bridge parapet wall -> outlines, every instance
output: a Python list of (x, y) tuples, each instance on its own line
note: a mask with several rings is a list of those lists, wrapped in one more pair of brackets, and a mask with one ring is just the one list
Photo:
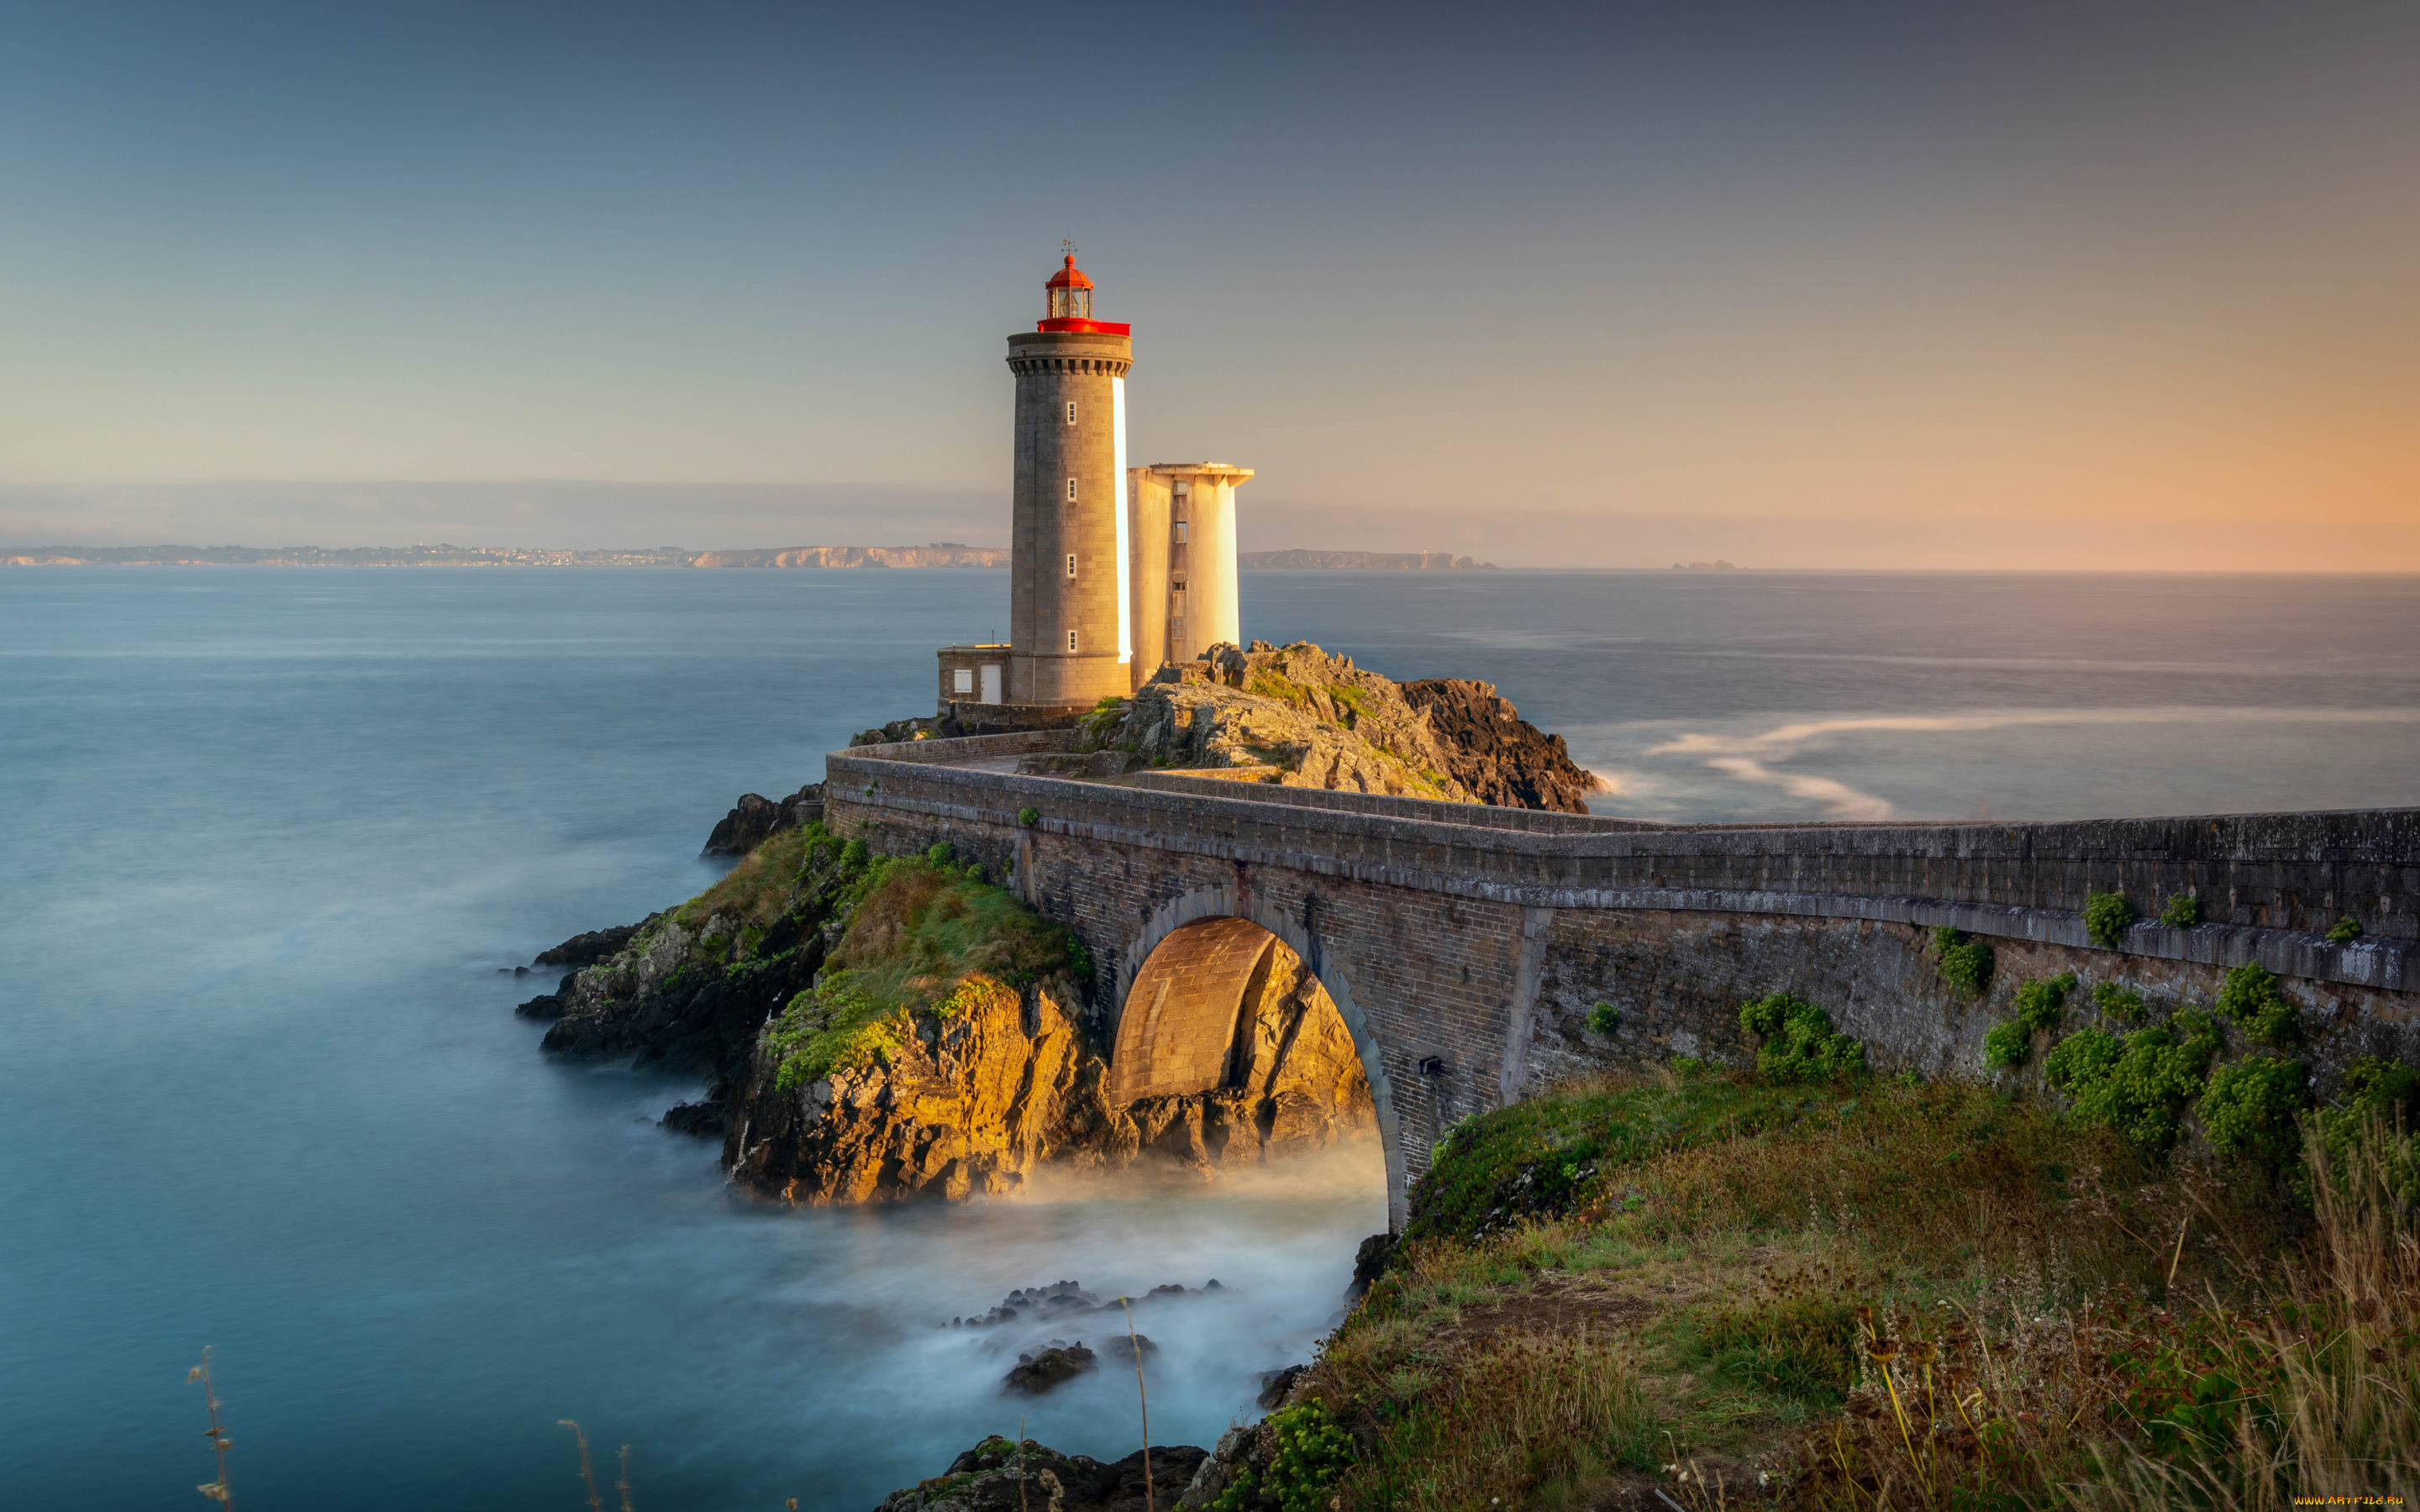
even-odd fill
[[(2088, 948), (2081, 914), (2091, 893), (2121, 891), (2148, 914), (2177, 892), (2199, 896), (2207, 923), (2190, 930), (2139, 922), (2125, 941), (2129, 952), (2222, 965), (2257, 961), (2285, 975), (2420, 993), (2420, 810), (1984, 825), (1667, 825), (1580, 830), (1502, 829), (1450, 812), (1472, 807), (1331, 794), (1321, 802), (1204, 792), (1213, 782), (1125, 786), (950, 767), (946, 748), (976, 742), (933, 741), (834, 753), (832, 802), (1008, 825), (1029, 806), (1052, 832), (1532, 907), (1683, 910), (1849, 918), (1962, 928), (1974, 933)], [(2333, 946), (2319, 936), (2348, 914), (2364, 925), (2359, 942)], [(1367, 808), (1416, 803), (1416, 817)]]

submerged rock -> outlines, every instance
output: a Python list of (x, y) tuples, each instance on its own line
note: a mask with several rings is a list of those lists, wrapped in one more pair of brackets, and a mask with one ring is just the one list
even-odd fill
[(1020, 1356), (1019, 1364), (1008, 1372), (1001, 1382), (1008, 1390), (1027, 1395), (1041, 1395), (1078, 1376), (1099, 1368), (1096, 1352), (1078, 1344), (1047, 1348), (1038, 1353)]

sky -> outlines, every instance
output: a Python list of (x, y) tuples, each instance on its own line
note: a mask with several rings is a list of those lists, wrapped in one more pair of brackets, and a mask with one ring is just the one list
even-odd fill
[(1238, 507), (1244, 548), (1448, 548), (1512, 565), (1653, 566), (1717, 555), (1751, 567), (2420, 570), (2420, 7), (2396, 3), (1225, 7), (8, 5), (0, 99), (0, 544), (456, 544), (597, 547), (1006, 542), (1010, 400), (1004, 337), (1033, 320), (1064, 237), (1098, 285), (1097, 314), (1135, 323), (1130, 454), (1256, 468)]

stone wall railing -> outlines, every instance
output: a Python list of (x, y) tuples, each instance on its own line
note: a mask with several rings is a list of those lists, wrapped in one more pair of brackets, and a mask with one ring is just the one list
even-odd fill
[[(2194, 930), (2138, 923), (2124, 943), (2133, 953), (2227, 964), (2257, 960), (2283, 974), (2420, 993), (2420, 810), (2010, 824), (1499, 828), (1482, 815), (1519, 812), (1278, 788), (1243, 790), (1202, 780), (1123, 785), (970, 770), (939, 764), (1047, 748), (999, 745), (1045, 734), (858, 748), (829, 759), (834, 806), (1001, 825), (1032, 807), (1051, 832), (1541, 907), (1686, 910), (1869, 918), (2086, 947), (2081, 914), (2089, 893), (2121, 891), (2147, 914), (2180, 891), (2200, 897), (2207, 923)], [(2366, 931), (2356, 944), (2330, 945), (2319, 936), (2348, 915)], [(1418, 816), (1369, 809), (1410, 804)]]

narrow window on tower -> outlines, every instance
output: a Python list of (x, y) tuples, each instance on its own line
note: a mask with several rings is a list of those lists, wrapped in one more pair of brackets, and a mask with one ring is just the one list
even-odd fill
[(1072, 425), (1078, 424), (1078, 404), (1074, 401), (1069, 401), (1066, 406), (1066, 424)]
[(1078, 498), (1078, 479), (1070, 476), (1066, 481), (1066, 500), (1074, 502)]
[(1174, 524), (1174, 540), (1176, 544), (1187, 544), (1187, 522), (1179, 521)]
[(1078, 632), (1074, 628), (1067, 631), (1067, 650), (1071, 653), (1078, 652)]
[(1066, 557), (1066, 576), (1071, 579), (1078, 577), (1078, 555), (1070, 552)]

